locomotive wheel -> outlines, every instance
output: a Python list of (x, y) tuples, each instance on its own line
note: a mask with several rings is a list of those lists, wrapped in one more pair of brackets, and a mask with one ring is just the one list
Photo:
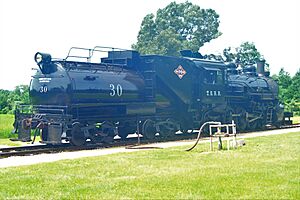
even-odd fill
[(251, 130), (255, 130), (259, 129), (259, 122), (260, 121), (256, 120), (252, 122), (249, 122), (248, 129)]
[(154, 121), (149, 119), (147, 119), (143, 124), (142, 131), (144, 132), (142, 132), (144, 137), (148, 139), (153, 139), (155, 138), (156, 130), (156, 126)]
[(248, 124), (246, 119), (243, 117), (239, 117), (237, 120), (236, 125), (237, 123), (237, 129), (241, 131), (245, 131), (246, 130), (248, 125), (246, 124)]
[(174, 132), (172, 128), (167, 125), (163, 125), (161, 126), (160, 127), (160, 132), (159, 132), (161, 137), (163, 137), (167, 138), (171, 136), (172, 136), (172, 135)]
[(75, 122), (74, 124), (73, 122), (71, 133), (71, 138), (70, 140), (71, 144), (72, 144), (76, 146), (81, 146), (85, 144), (86, 140), (85, 136), (84, 135), (83, 131), (81, 131), (81, 127), (79, 122)]
[(260, 130), (264, 130), (265, 129), (265, 125), (263, 121), (264, 120), (259, 119), (257, 122), (257, 129)]
[(121, 129), (117, 130), (119, 131), (118, 134), (118, 136), (122, 139), (120, 140), (125, 140), (127, 138), (128, 134), (126, 133), (127, 132)]
[(249, 124), (248, 129), (251, 130), (264, 130), (265, 127), (263, 121), (260, 119), (254, 121), (250, 123)]
[(102, 127), (102, 132), (104, 136), (103, 141), (105, 143), (109, 143), (113, 141), (114, 139), (114, 128), (112, 124), (108, 122), (104, 122), (101, 127)]
[(125, 140), (130, 133), (134, 133), (136, 131), (134, 127), (129, 125), (130, 124), (125, 124), (122, 126), (118, 127), (118, 132), (119, 138), (120, 136), (122, 140)]
[(172, 120), (168, 120), (160, 126), (160, 135), (163, 137), (170, 137), (175, 134), (175, 133), (177, 130), (177, 125)]
[(235, 118), (237, 130), (241, 131), (245, 131), (247, 129), (248, 125), (247, 116), (246, 118), (246, 113), (245, 109), (241, 108), (242, 107), (237, 107), (237, 110), (236, 108), (235, 113), (239, 114), (241, 116), (239, 116)]

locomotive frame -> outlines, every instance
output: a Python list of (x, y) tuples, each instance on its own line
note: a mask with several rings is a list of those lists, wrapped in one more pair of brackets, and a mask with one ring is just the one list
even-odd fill
[[(52, 59), (50, 54), (36, 53), (34, 57), (39, 68), (30, 83), (31, 113), (23, 112), (25, 105), (17, 107), (15, 114), (15, 132), (19, 134), (19, 140), (30, 140), (30, 130), (35, 129), (41, 130), (41, 137), (44, 143), (59, 144), (65, 139), (78, 146), (83, 145), (87, 139), (97, 142), (111, 142), (117, 133), (123, 140), (129, 134), (140, 130), (144, 137), (152, 139), (159, 133), (159, 137), (171, 137), (178, 130), (185, 132), (198, 127), (206, 121), (213, 120), (227, 123), (235, 120), (240, 130), (261, 129), (267, 124), (280, 125), (284, 120), (283, 109), (278, 98), (278, 84), (266, 75), (262, 65), (258, 70), (261, 74), (257, 74), (254, 68), (246, 68), (242, 74), (238, 74), (235, 65), (197, 58), (193, 52), (183, 51), (185, 57), (175, 57), (156, 55), (140, 55), (137, 51), (96, 46), (92, 49), (72, 47), (65, 59)], [(97, 52), (108, 53), (106, 57), (101, 57), (100, 62), (91, 62)], [(73, 50), (84, 51), (88, 55), (72, 55)], [(71, 61), (75, 58), (87, 61)]]

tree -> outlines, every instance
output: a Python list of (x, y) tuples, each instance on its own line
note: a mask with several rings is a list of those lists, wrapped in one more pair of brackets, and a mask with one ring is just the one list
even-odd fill
[(223, 57), (226, 58), (222, 60), (226, 62), (231, 62), (236, 61), (237, 57), (237, 53), (236, 52), (232, 52), (232, 48), (230, 47), (226, 48), (223, 50)]
[(198, 6), (188, 2), (176, 4), (176, 2), (172, 2), (164, 8), (157, 11), (156, 16), (153, 14), (149, 14), (144, 17), (137, 39), (137, 43), (132, 45), (132, 48), (137, 50), (143, 54), (177, 55), (180, 50), (189, 49), (197, 53), (199, 49), (205, 43), (211, 41), (222, 34), (218, 31), (219, 23), (219, 16), (213, 9), (202, 9)]
[(17, 101), (23, 104), (30, 104), (29, 93), (29, 87), (26, 85), (18, 85), (20, 86), (16, 86), (16, 88), (12, 91), (4, 90), (0, 90), (0, 113), (6, 114), (7, 113), (12, 113), (13, 110)]
[(286, 105), (290, 103), (293, 98), (292, 99), (293, 95), (294, 94), (290, 91), (290, 87), (292, 83), (292, 79), (289, 73), (285, 71), (284, 70), (282, 67), (278, 75), (278, 83), (280, 92), (279, 96), (280, 98)]
[[(249, 41), (242, 43), (239, 47), (235, 48), (228, 47), (223, 50), (222, 60), (226, 62), (235, 62), (239, 64), (242, 67), (249, 65), (255, 64), (257, 60), (261, 60), (264, 59), (262, 55), (258, 50), (253, 42), (247, 42)], [(268, 66), (267, 62), (266, 65)]]
[(289, 91), (292, 95), (293, 94), (292, 98), (294, 102), (293, 106), (292, 107), (292, 111), (296, 113), (295, 114), (299, 116), (300, 114), (300, 68), (294, 76), (293, 75), (291, 86), (290, 84)]
[(286, 72), (282, 67), (278, 75), (273, 75), (272, 78), (276, 80), (277, 80), (279, 87), (279, 96), (280, 100), (284, 103), (285, 107), (286, 110), (289, 111), (293, 112), (297, 115), (300, 115), (300, 89), (299, 91), (300, 85), (300, 69), (292, 78), (288, 72)]
[(284, 70), (284, 68), (281, 68), (278, 75), (278, 82), (281, 88), (286, 89), (290, 88), (289, 87), (292, 83), (292, 79), (289, 73)]
[(8, 95), (9, 97), (10, 91), (1, 89), (0, 89), (0, 114), (6, 114), (9, 110)]
[(237, 54), (236, 58), (239, 63), (243, 66), (255, 64), (257, 60), (259, 60), (263, 59), (262, 55), (260, 53), (254, 44), (255, 43), (245, 42), (241, 44), (240, 47), (237, 48)]
[(298, 69), (297, 73), (293, 76), (292, 81), (292, 83), (290, 87), (291, 92), (294, 94), (293, 97), (296, 100), (300, 103), (300, 69)]

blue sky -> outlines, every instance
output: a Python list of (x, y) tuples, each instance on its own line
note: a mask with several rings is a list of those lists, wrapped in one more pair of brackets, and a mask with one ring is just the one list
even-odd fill
[[(29, 84), (32, 73), (31, 68), (36, 67), (33, 58), (34, 54), (38, 51), (50, 53), (53, 57), (64, 58), (71, 46), (87, 47), (91, 48), (98, 45), (125, 48), (130, 48), (132, 43), (136, 42), (136, 38), (143, 18), (147, 13), (156, 13), (157, 9), (162, 8), (169, 4), (170, 0), (92, 0), (64, 0), (0, 0), (0, 89), (11, 89), (20, 84)], [(220, 16), (220, 30), (223, 35), (200, 48), (200, 53), (217, 53), (230, 46), (235, 47), (246, 41), (254, 42), (256, 46), (270, 64), (271, 74), (278, 73), (281, 67), (293, 75), (300, 67), (299, 51), (300, 43), (300, 12), (298, 11), (300, 4), (298, 0), (277, 0), (273, 1), (253, 0), (192, 0), (191, 2), (198, 5), (202, 8), (213, 8)]]

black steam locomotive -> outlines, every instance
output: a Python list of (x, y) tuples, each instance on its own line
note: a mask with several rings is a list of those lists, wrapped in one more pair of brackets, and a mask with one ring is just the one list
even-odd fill
[[(107, 142), (112, 140), (117, 133), (123, 140), (129, 134), (137, 131), (147, 138), (152, 139), (157, 136), (162, 137), (171, 137), (178, 130), (184, 132), (197, 128), (203, 123), (211, 120), (225, 122), (235, 121), (239, 130), (259, 129), (269, 125), (279, 125), (283, 120), (283, 109), (278, 98), (278, 85), (264, 70), (264, 63), (258, 64), (258, 73), (255, 66), (246, 67), (242, 72), (238, 71), (235, 64), (226, 64), (221, 62), (199, 59), (196, 54), (189, 51), (182, 51), (182, 57), (175, 57), (155, 55), (140, 55), (137, 51), (112, 48), (96, 47), (92, 49), (78, 48), (71, 48), (68, 55), (65, 59), (52, 59), (50, 54), (36, 53), (34, 58), (39, 68), (31, 80), (30, 87), (31, 106), (19, 105), (15, 113), (15, 132), (19, 134), (19, 140), (30, 140), (30, 131), (34, 129), (41, 130), (41, 137), (44, 143), (59, 144), (65, 139), (75, 145), (83, 145), (87, 139), (97, 142)], [(80, 50), (88, 55), (75, 55), (71, 53)], [(100, 57), (98, 61), (92, 62), (96, 55)]]

